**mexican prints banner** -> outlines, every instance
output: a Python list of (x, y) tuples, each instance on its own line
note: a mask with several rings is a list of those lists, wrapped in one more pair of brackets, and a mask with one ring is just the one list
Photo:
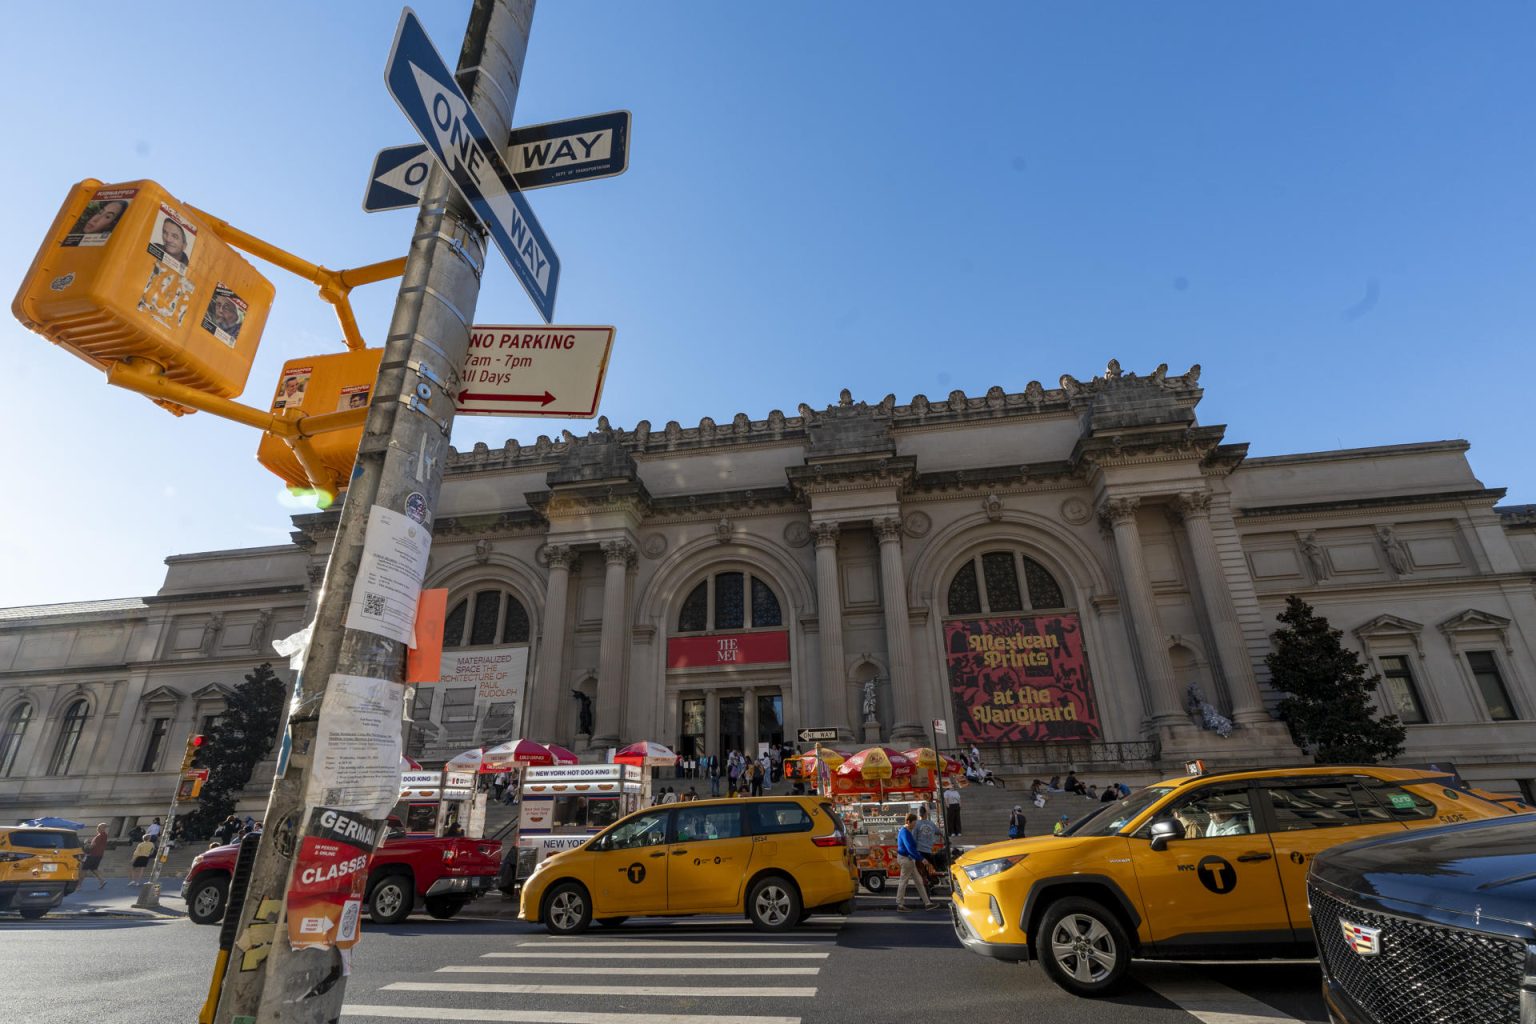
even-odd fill
[(958, 723), (958, 739), (961, 744), (1100, 740), (1101, 730), (1078, 617), (1071, 613), (947, 622), (944, 628), (950, 686)]

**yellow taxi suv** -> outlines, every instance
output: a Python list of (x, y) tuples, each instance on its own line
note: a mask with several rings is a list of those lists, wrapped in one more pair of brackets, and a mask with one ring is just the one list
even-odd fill
[(78, 887), (80, 879), (81, 843), (77, 833), (64, 829), (23, 826), (0, 826), (0, 911), (13, 910), (28, 920), (41, 918)]
[(815, 912), (851, 912), (858, 882), (840, 815), (825, 798), (792, 796), (698, 801), (652, 808), (631, 814), (598, 833), (580, 847), (543, 860), (521, 888), (520, 917), (560, 936), (585, 932), (593, 920), (614, 927), (632, 916), (682, 916), (700, 914), (744, 914), (759, 930), (780, 931), (796, 926)]
[(1113, 992), (1133, 958), (1214, 959), (1309, 956), (1314, 948), (1305, 886), (1309, 862), (1319, 852), (1345, 842), (1417, 828), (1506, 816), (1512, 810), (1461, 788), (1454, 776), (1432, 771), (1370, 766), (1247, 770), (1170, 779), (1103, 806), (1059, 835), (990, 844), (967, 853), (953, 864), (952, 919), (958, 938), (971, 951), (1002, 960), (1040, 962), (1051, 980), (1080, 997)]

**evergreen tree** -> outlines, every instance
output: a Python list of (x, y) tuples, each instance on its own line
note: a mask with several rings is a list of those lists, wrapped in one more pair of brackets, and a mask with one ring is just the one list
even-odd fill
[(1405, 731), (1395, 714), (1376, 718), (1369, 698), (1379, 684), (1379, 677), (1366, 671), (1357, 654), (1340, 643), (1343, 634), (1298, 597), (1291, 595), (1278, 619), (1285, 627), (1272, 634), (1274, 649), (1266, 658), (1274, 686), (1289, 695), (1279, 705), (1280, 716), (1287, 724), (1294, 741), (1318, 763), (1371, 764), (1397, 756), (1402, 751)]
[(224, 713), (205, 737), (201, 762), (211, 771), (198, 802), (182, 820), (187, 836), (205, 838), (234, 810), (236, 794), (249, 783), (256, 765), (270, 753), (281, 722), (283, 704), (287, 694), (287, 685), (273, 673), (270, 663), (263, 663), (248, 674), (231, 696)]

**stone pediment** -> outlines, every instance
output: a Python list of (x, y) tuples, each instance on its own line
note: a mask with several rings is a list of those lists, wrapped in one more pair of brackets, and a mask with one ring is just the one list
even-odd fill
[(169, 686), (162, 685), (144, 694), (140, 699), (140, 703), (144, 704), (157, 703), (178, 703), (186, 698), (186, 694)]
[(221, 683), (209, 683), (190, 694), (194, 700), (207, 700), (214, 699), (228, 701), (234, 694), (233, 688)]
[(1390, 638), (1406, 637), (1411, 640), (1417, 652), (1422, 655), (1423, 651), (1420, 637), (1424, 626), (1420, 623), (1390, 614), (1382, 614), (1354, 628), (1352, 632), (1367, 647), (1372, 640), (1382, 640)]
[(1448, 635), (1460, 632), (1491, 631), (1503, 634), (1511, 623), (1511, 619), (1474, 609), (1469, 609), (1439, 623), (1437, 629)]
[(863, 401), (853, 402), (849, 389), (842, 389), (838, 404), (829, 406), (819, 414), (812, 414), (808, 407), (801, 413), (807, 420), (806, 432), (809, 442), (809, 458), (842, 457), (856, 455), (895, 454), (895, 443), (891, 428), (892, 420), (890, 407), (885, 403), (872, 406)]

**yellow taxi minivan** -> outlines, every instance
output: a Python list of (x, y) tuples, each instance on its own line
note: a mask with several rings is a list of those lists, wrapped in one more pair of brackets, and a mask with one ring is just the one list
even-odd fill
[(1478, 796), (1444, 772), (1372, 766), (1314, 766), (1298, 768), (1245, 770), (1169, 779), (1108, 804), (1068, 828), (1065, 834), (1008, 841), (971, 850), (953, 864), (952, 920), (959, 940), (971, 951), (1006, 961), (1039, 961), (1055, 983), (1080, 996), (1103, 995), (1117, 988), (1132, 958), (1209, 959), (1310, 956), (1314, 947), (1305, 884), (1310, 859), (1329, 847), (1390, 832), (1509, 815), (1512, 809)]
[(79, 887), (82, 853), (78, 833), (64, 829), (24, 826), (0, 826), (0, 911), (14, 910), (27, 919), (38, 919), (60, 904), (67, 895)]
[(575, 849), (544, 859), (521, 887), (520, 917), (560, 936), (585, 932), (593, 921), (612, 927), (632, 916), (683, 916), (699, 914), (744, 914), (759, 930), (779, 931), (794, 927), (816, 912), (851, 912), (857, 881), (841, 818), (829, 800), (814, 795), (691, 801), (644, 809), (623, 818)]

